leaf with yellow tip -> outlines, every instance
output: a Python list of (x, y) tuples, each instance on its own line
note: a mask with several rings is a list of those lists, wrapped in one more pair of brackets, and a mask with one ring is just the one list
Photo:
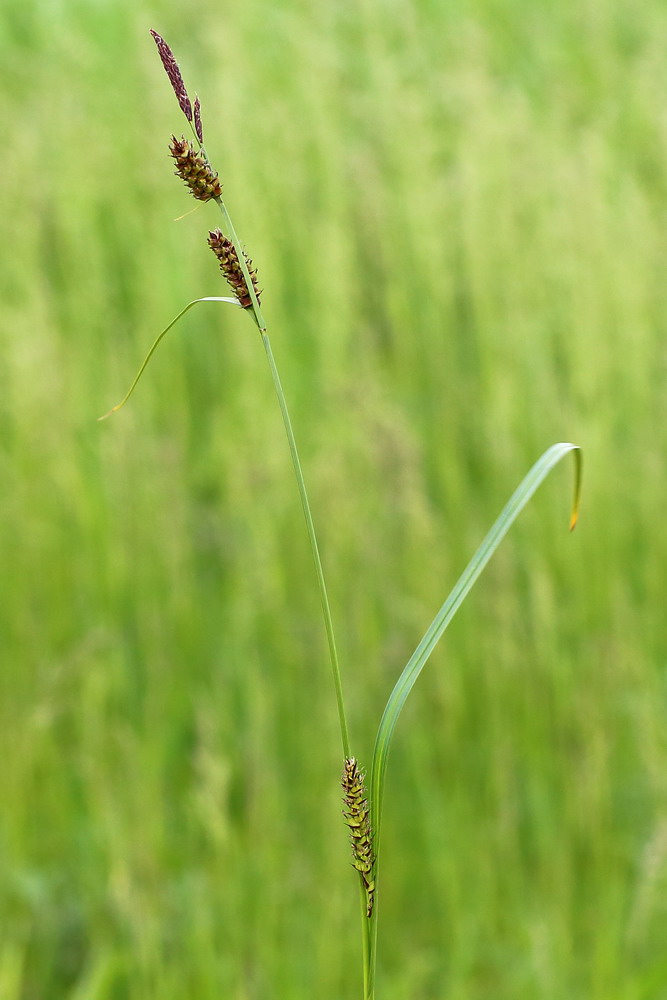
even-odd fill
[[(572, 452), (575, 462), (574, 495), (570, 524), (571, 531), (577, 523), (581, 489), (582, 460), (579, 446), (569, 443), (558, 443), (549, 448), (533, 466), (512, 495), (440, 609), (401, 674), (387, 702), (377, 734), (371, 768), (370, 787), (371, 815), (375, 853), (375, 878), (377, 882), (380, 853), (380, 835), (382, 804), (388, 755), (392, 738), (397, 720), (411, 690), (439, 640), (512, 525), (546, 477), (565, 455)], [(377, 907), (372, 912), (372, 929), (370, 933), (369, 996), (373, 995), (375, 973), (377, 933)]]

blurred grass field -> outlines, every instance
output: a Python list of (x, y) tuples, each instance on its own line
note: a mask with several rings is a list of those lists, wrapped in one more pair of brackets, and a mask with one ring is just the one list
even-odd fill
[(3, 129), (0, 408), (0, 1000), (341, 1000), (360, 996), (358, 906), (340, 811), (337, 719), (311, 559), (269, 372), (249, 318), (227, 307), (199, 306), (169, 335), (129, 407), (104, 425), (94, 419), (120, 398), (153, 336), (194, 296), (227, 294), (204, 236), (218, 222), (212, 205), (174, 223), (192, 204), (165, 151), (182, 120), (147, 30), (156, 27), (174, 47), (190, 91), (200, 93), (208, 148), (238, 229), (259, 269), (267, 318), (299, 440), (329, 583), (356, 754), (367, 763), (385, 698), (414, 646), (502, 504), (534, 459), (555, 440), (576, 440), (586, 452), (581, 527), (567, 535), (570, 468), (558, 471), (519, 521), (433, 657), (400, 723), (389, 767), (380, 925), (379, 1000), (665, 1000), (667, 996), (667, 530), (667, 7), (659, 2), (436, 0), (261, 0), (176, 6), (163, 0), (3, 0), (0, 11)]

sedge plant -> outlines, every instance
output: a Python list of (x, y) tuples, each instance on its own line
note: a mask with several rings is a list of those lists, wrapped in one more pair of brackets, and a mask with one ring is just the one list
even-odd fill
[(377, 732), (368, 780), (352, 749), (347, 722), (340, 669), (331, 610), (317, 538), (294, 432), (261, 306), (261, 292), (253, 263), (243, 248), (223, 198), (222, 185), (205, 149), (199, 97), (191, 103), (179, 67), (168, 44), (157, 32), (151, 31), (165, 70), (193, 138), (171, 136), (170, 151), (178, 175), (198, 202), (213, 202), (220, 213), (219, 227), (208, 232), (208, 242), (232, 294), (225, 296), (206, 296), (190, 301), (156, 338), (123, 399), (100, 419), (104, 419), (122, 408), (131, 396), (154, 353), (167, 332), (194, 306), (206, 302), (224, 303), (244, 310), (258, 331), (272, 377), (282, 417), (310, 543), (322, 609), (339, 720), (343, 762), (342, 779), (344, 820), (349, 830), (353, 866), (358, 876), (362, 948), (363, 1000), (375, 1000), (376, 990), (378, 900), (381, 850), (381, 826), (383, 797), (388, 757), (398, 717), (416, 681), (433, 650), (516, 518), (554, 467), (570, 452), (574, 459), (574, 495), (569, 530), (575, 528), (579, 506), (582, 467), (580, 447), (570, 443), (555, 443), (537, 460), (515, 490), (432, 621), (400, 675), (388, 699)]

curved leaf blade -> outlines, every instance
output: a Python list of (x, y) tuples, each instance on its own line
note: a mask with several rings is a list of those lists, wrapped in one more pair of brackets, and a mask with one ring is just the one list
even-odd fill
[(207, 296), (196, 299), (188, 303), (170, 323), (161, 332), (155, 340), (140, 367), (129, 389), (123, 399), (106, 413), (96, 419), (101, 422), (122, 408), (133, 393), (147, 366), (164, 336), (193, 306), (201, 302), (222, 302), (229, 303), (241, 308), (240, 302), (236, 298), (230, 297)]
[[(391, 741), (397, 720), (411, 690), (439, 640), (517, 517), (551, 471), (565, 455), (572, 452), (575, 462), (574, 497), (569, 529), (574, 529), (578, 517), (581, 488), (582, 461), (579, 446), (569, 443), (558, 443), (549, 448), (533, 466), (512, 495), (438, 612), (401, 674), (387, 702), (377, 734), (371, 768), (370, 788), (371, 810), (376, 858), (375, 880), (377, 884), (377, 860), (379, 856), (381, 813), (387, 762)], [(377, 918), (377, 903), (371, 919), (374, 925)], [(376, 937), (373, 932), (373, 952)]]

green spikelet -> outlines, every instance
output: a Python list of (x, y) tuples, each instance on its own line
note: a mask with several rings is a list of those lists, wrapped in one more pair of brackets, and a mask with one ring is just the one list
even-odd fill
[(373, 873), (375, 861), (373, 846), (373, 837), (370, 823), (369, 806), (367, 801), (363, 775), (355, 758), (347, 758), (344, 765), (342, 780), (345, 807), (343, 813), (346, 825), (349, 827), (353, 858), (352, 865), (359, 873), (366, 889), (367, 909), (367, 917), (371, 916), (373, 908), (375, 888)]
[[(221, 270), (243, 308), (252, 308), (252, 301), (235, 248), (231, 240), (224, 236), (220, 229), (209, 232), (209, 245), (218, 259)], [(260, 301), (260, 291), (255, 270), (252, 261), (244, 252), (245, 260), (258, 302)]]
[(189, 141), (182, 136), (179, 140), (173, 135), (169, 146), (170, 152), (176, 164), (176, 174), (183, 179), (197, 200), (204, 201), (220, 197), (222, 190), (218, 176), (212, 168), (203, 154), (196, 151)]

